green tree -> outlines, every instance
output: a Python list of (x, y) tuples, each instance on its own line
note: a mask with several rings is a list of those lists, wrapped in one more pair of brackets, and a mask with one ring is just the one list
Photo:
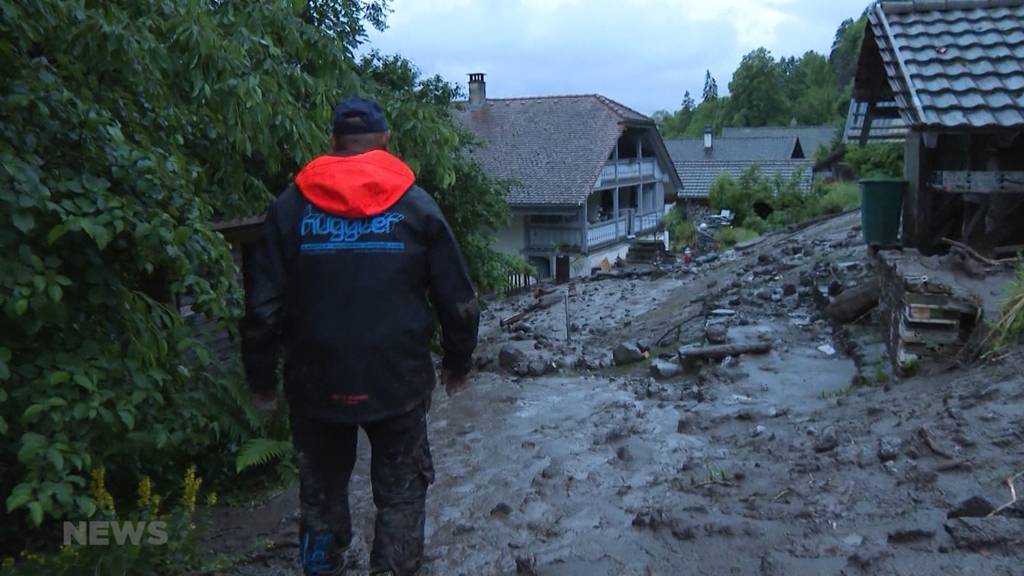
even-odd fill
[(867, 23), (867, 16), (861, 16), (857, 21), (845, 20), (837, 32), (835, 43), (829, 57), (829, 61), (835, 73), (837, 91), (843, 92), (852, 86), (861, 47)]
[(846, 111), (846, 105), (836, 88), (835, 74), (827, 59), (822, 55), (809, 50), (799, 61), (794, 73), (794, 77), (799, 88), (794, 99), (793, 114), (799, 124), (815, 125), (840, 122)]
[(707, 126), (711, 127), (714, 133), (720, 133), (723, 127), (727, 125), (730, 97), (724, 96), (715, 99), (703, 102), (693, 111), (687, 126), (683, 134), (685, 136), (699, 136), (703, 134)]
[(714, 77), (710, 74), (710, 70), (707, 70), (702, 95), (702, 103), (716, 100), (718, 97), (718, 89), (717, 82)]
[(767, 49), (759, 48), (744, 56), (729, 85), (730, 121), (732, 125), (743, 126), (760, 126), (784, 124), (789, 121), (789, 109), (784, 88), (783, 77), (779, 67)]

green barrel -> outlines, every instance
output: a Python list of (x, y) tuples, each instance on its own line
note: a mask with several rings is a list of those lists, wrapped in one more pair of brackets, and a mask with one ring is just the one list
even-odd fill
[(885, 246), (892, 246), (898, 244), (904, 192), (907, 184), (904, 180), (892, 178), (868, 178), (860, 180), (861, 193), (862, 227), (864, 240), (869, 244)]

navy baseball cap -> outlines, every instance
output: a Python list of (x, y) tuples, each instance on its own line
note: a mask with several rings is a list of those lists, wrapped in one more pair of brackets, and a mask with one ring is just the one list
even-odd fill
[(360, 97), (350, 97), (340, 102), (335, 108), (333, 120), (333, 133), (337, 135), (374, 133), (388, 131), (388, 125), (382, 107), (374, 101)]

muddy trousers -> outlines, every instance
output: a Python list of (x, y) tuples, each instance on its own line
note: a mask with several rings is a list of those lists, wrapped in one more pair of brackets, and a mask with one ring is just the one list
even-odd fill
[[(433, 482), (434, 474), (427, 436), (426, 418), (429, 400), (407, 413), (388, 420), (361, 424), (371, 443), (371, 480), (374, 503), (377, 509), (374, 538), (370, 559), (371, 574), (378, 572), (403, 576), (415, 574), (422, 564), (424, 543), (425, 501), (428, 485)], [(352, 538), (352, 527), (348, 499), (348, 485), (357, 456), (358, 426), (292, 417), (293, 439), (299, 459), (301, 520), (300, 531), (300, 551), (306, 575), (340, 574), (343, 569), (343, 554)]]

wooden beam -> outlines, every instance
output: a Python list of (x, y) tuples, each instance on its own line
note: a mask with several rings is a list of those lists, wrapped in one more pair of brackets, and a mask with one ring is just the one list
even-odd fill
[(1024, 171), (935, 171), (929, 186), (933, 190), (944, 192), (962, 194), (1019, 194), (1024, 193)]

